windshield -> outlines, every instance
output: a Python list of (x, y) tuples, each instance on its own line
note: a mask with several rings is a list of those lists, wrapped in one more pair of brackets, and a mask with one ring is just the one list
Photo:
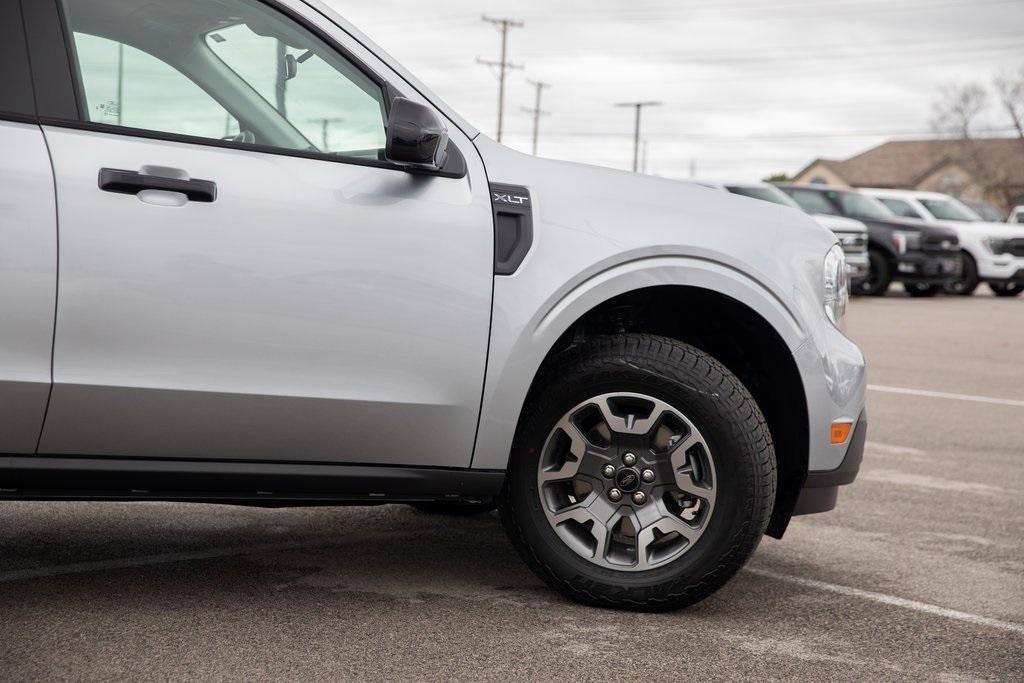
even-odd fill
[(769, 186), (727, 186), (727, 190), (732, 193), (790, 207), (799, 209), (800, 207), (796, 202), (783, 192), (777, 188)]
[(840, 215), (835, 206), (826, 197), (824, 193), (815, 190), (796, 188), (786, 190), (790, 196), (806, 213), (813, 214)]
[(910, 203), (903, 200), (884, 197), (878, 199), (897, 215), (902, 217), (906, 217), (920, 220), (924, 217), (918, 213)]
[(993, 206), (983, 202), (971, 202), (967, 205), (985, 220), (991, 222), (1004, 222), (1006, 219), (1006, 215)]
[(977, 222), (982, 220), (980, 216), (968, 207), (953, 199), (920, 199), (918, 200), (935, 219), (968, 222)]
[(859, 218), (879, 220), (886, 220), (895, 217), (894, 213), (887, 207), (876, 199), (854, 192), (844, 191), (831, 193), (836, 195), (844, 216)]

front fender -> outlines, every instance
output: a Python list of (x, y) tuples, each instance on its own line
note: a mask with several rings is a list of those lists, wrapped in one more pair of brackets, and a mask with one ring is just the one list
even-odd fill
[(783, 297), (749, 275), (709, 256), (679, 256), (624, 254), (619, 262), (595, 267), (549, 296), (540, 305), (527, 277), (496, 277), (490, 351), (485, 382), (481, 414), (472, 466), (483, 469), (502, 469), (506, 467), (520, 414), (532, 382), (547, 355), (561, 336), (586, 313), (609, 299), (637, 290), (664, 285), (684, 286), (704, 289), (728, 296), (752, 309), (772, 325), (791, 351), (799, 348), (808, 334)]

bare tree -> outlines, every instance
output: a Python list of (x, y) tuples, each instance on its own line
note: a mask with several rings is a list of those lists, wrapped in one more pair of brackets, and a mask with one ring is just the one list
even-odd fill
[[(1001, 189), (1005, 184), (1004, 170), (993, 164), (989, 155), (985, 154), (976, 134), (979, 130), (980, 119), (989, 107), (989, 95), (981, 83), (972, 83), (950, 85), (941, 89), (939, 98), (933, 106), (934, 114), (932, 126), (936, 133), (951, 139), (950, 144), (951, 157), (966, 170), (984, 190), (985, 194), (992, 193), (1004, 194)], [(966, 188), (957, 183), (941, 190), (960, 197)]]
[[(941, 89), (933, 108), (932, 128), (940, 135), (951, 139), (949, 143), (950, 156), (969, 173), (987, 196), (1004, 204), (1012, 203), (1019, 191), (1010, 181), (1007, 164), (994, 158), (991, 152), (986, 153), (987, 146), (978, 135), (986, 131), (982, 119), (992, 120), (988, 117), (991, 98), (987, 89), (980, 83), (970, 82), (947, 86)], [(1015, 72), (998, 76), (992, 83), (998, 111), (1008, 117), (1021, 141), (1024, 154), (1024, 64)], [(945, 190), (957, 195), (967, 188), (951, 187)]]
[(1024, 65), (1022, 65), (1015, 74), (997, 76), (994, 82), (996, 91), (1001, 104), (1016, 130), (1020, 138), (1024, 141)]
[(945, 86), (941, 89), (939, 100), (933, 105), (934, 113), (932, 127), (938, 133), (961, 139), (971, 139), (978, 119), (988, 106), (988, 94), (978, 82)]

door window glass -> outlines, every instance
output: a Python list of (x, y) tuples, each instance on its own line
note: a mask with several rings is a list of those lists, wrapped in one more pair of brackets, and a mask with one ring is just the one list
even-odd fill
[(325, 152), (375, 156), (385, 145), (383, 107), (379, 87), (352, 66), (329, 53), (317, 52), (308, 40), (299, 45), (289, 45), (280, 38), (259, 34), (246, 24), (237, 24), (205, 35), (206, 44), (222, 61), (243, 79), (320, 150)]
[(157, 131), (212, 138), (236, 134), (238, 126), (233, 117), (211, 97), (193, 82), (167, 64), (133, 47), (101, 37), (75, 32), (74, 38), (89, 121)]
[(272, 147), (370, 159), (383, 159), (386, 119), (382, 87), (299, 24), (255, 0), (178, 0), (166, 3), (141, 3), (126, 20), (123, 0), (62, 0), (75, 50), (80, 83), (89, 121)]

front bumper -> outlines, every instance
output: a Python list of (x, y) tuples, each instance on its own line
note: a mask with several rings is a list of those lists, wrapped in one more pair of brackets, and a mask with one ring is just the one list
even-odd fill
[(1024, 282), (1024, 258), (1007, 255), (1000, 255), (977, 258), (977, 262), (979, 278), (986, 281), (1011, 282)]
[(844, 458), (840, 465), (834, 470), (809, 472), (799, 495), (793, 514), (800, 515), (819, 513), (831, 510), (836, 506), (839, 487), (853, 482), (858, 474), (862, 460), (866, 441), (867, 427), (866, 411), (861, 413), (849, 440), (849, 445)]
[(847, 269), (848, 276), (851, 281), (864, 279), (869, 275), (870, 263), (868, 256), (866, 252), (860, 252), (850, 253), (846, 253)]
[(948, 282), (959, 277), (962, 271), (962, 262), (959, 252), (950, 252), (932, 253), (920, 251), (902, 254), (897, 257), (894, 279), (901, 282), (932, 284), (940, 284)]

